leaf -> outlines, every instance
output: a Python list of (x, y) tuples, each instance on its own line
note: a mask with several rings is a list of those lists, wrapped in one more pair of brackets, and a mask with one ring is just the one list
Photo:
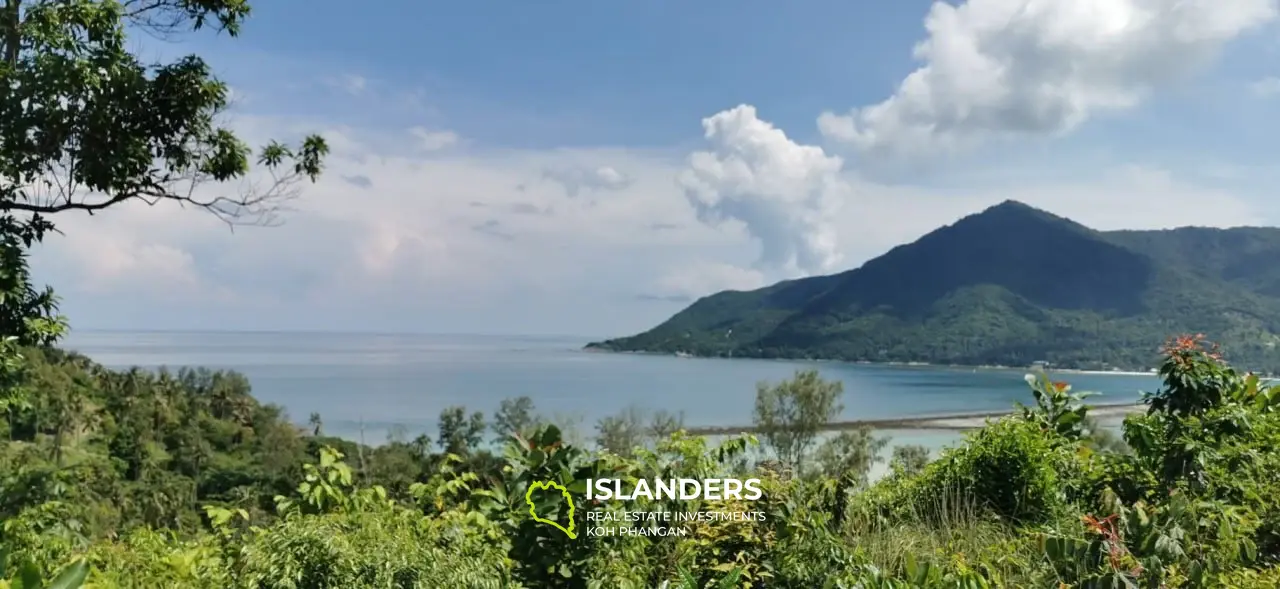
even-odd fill
[(1241, 552), (1243, 560), (1247, 563), (1252, 563), (1257, 561), (1257, 548), (1253, 541), (1248, 539), (1242, 540)]
[(740, 566), (735, 568), (724, 578), (718, 583), (717, 587), (721, 589), (727, 589), (734, 586), (743, 574), (745, 569)]
[(1188, 575), (1188, 579), (1191, 585), (1195, 587), (1203, 586), (1204, 576), (1204, 569), (1199, 561), (1194, 561), (1189, 565)]
[(78, 559), (63, 569), (49, 584), (45, 589), (79, 589), (83, 584), (89, 573), (89, 564), (83, 559)]
[(43, 582), (42, 576), (38, 567), (33, 562), (27, 561), (22, 567), (19, 572), (19, 577), (15, 580), (13, 585), (14, 589), (41, 589)]
[(911, 580), (917, 580), (918, 569), (918, 565), (913, 554), (908, 551), (904, 556), (904, 570), (907, 577)]

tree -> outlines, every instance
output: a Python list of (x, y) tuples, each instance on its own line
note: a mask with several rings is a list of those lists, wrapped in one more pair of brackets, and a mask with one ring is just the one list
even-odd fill
[(12, 439), (14, 428), (21, 414), (34, 409), (33, 399), (24, 383), (26, 372), (26, 363), (21, 351), (22, 346), (52, 345), (65, 332), (66, 320), (57, 313), (57, 300), (51, 289), (38, 290), (32, 286), (26, 250), (34, 238), (30, 233), (39, 229), (35, 227), (21, 227), (11, 216), (0, 216), (0, 418), (4, 419), (5, 435)]
[(875, 437), (873, 429), (864, 427), (856, 430), (842, 432), (826, 440), (816, 451), (815, 458), (822, 472), (834, 478), (842, 478), (854, 485), (861, 486), (867, 483), (871, 467), (876, 463), (881, 461), (881, 453), (889, 442), (889, 437)]
[(633, 406), (625, 409), (617, 415), (604, 417), (597, 422), (597, 443), (598, 447), (622, 456), (630, 456), (635, 448), (644, 445), (647, 437), (644, 415), (639, 408)]
[[(323, 138), (312, 134), (293, 147), (271, 140), (256, 153), (262, 176), (249, 179), (252, 150), (230, 130), (215, 121), (228, 105), (228, 87), (214, 77), (208, 64), (193, 54), (168, 63), (145, 65), (128, 47), (127, 26), (167, 37), (208, 27), (235, 37), (251, 9), (245, 0), (6, 0), (0, 18), (0, 182), (0, 211), (9, 229), (19, 228), (36, 242), (53, 226), (44, 216), (67, 211), (96, 212), (125, 202), (176, 203), (209, 211), (229, 223), (274, 224), (284, 203), (297, 196), (301, 181), (318, 177), (328, 148)], [(234, 191), (217, 186), (240, 180), (242, 185)]]
[(1094, 416), (1087, 416), (1084, 420), (1084, 428), (1087, 433), (1084, 439), (1085, 444), (1096, 450), (1121, 454), (1129, 454), (1132, 450), (1121, 435), (1114, 431), (1105, 427)]
[(516, 398), (506, 399), (500, 402), (500, 406), (494, 417), (491, 427), (498, 443), (502, 443), (509, 435), (516, 434), (527, 437), (538, 425), (541, 419), (535, 415), (533, 400), (527, 396), (521, 396)]
[(321, 415), (317, 412), (311, 412), (308, 422), (312, 430), (312, 436), (318, 437), (322, 435), (323, 424)]
[(929, 462), (929, 450), (923, 445), (904, 445), (894, 447), (890, 464), (891, 468), (908, 475), (913, 475), (922, 471)]
[(668, 438), (674, 433), (684, 429), (684, 416), (683, 412), (673, 413), (663, 410), (659, 410), (650, 418), (649, 435), (658, 440)]
[(431, 445), (431, 441), (428, 435), (424, 434), (420, 434), (412, 440), (409, 444), (416, 456), (420, 460), (425, 460), (430, 455)]
[(0, 335), (14, 338), (13, 343), (20, 346), (45, 345), (52, 344), (65, 329), (65, 321), (57, 312), (58, 301), (51, 288), (37, 289), (31, 280), (27, 249), (37, 239), (36, 228), (26, 227), (10, 216), (0, 217)]
[(779, 461), (801, 472), (803, 460), (814, 443), (820, 428), (833, 420), (843, 409), (840, 399), (843, 393), (843, 384), (838, 381), (826, 381), (820, 378), (817, 370), (797, 370), (792, 379), (782, 381), (774, 385), (764, 381), (758, 384), (754, 413), (754, 422), (766, 445), (771, 448)]
[(437, 443), (445, 452), (462, 456), (467, 454), (481, 445), (485, 429), (484, 415), (480, 412), (473, 412), (468, 419), (465, 407), (459, 406), (453, 406), (442, 411), (439, 418)]

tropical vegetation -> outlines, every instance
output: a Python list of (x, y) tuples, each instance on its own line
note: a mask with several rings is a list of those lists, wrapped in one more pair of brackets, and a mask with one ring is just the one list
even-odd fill
[[(278, 408), (257, 403), (237, 374), (185, 368), (176, 372), (106, 369), (79, 355), (10, 339), (6, 359), (0, 470), (0, 565), (9, 587), (282, 587), (799, 587), (1280, 587), (1280, 456), (1280, 388), (1228, 367), (1199, 337), (1171, 341), (1160, 370), (1165, 385), (1146, 397), (1147, 412), (1125, 420), (1122, 443), (1102, 444), (1082, 395), (1042, 374), (1028, 375), (1035, 403), (975, 431), (932, 461), (919, 447), (895, 452), (889, 474), (871, 483), (867, 475), (886, 441), (861, 430), (823, 439), (815, 426), (838, 409), (841, 386), (809, 372), (758, 389), (756, 438), (741, 435), (715, 444), (678, 430), (621, 438), (635, 447), (608, 447), (619, 439), (599, 434), (596, 449), (565, 443), (561, 430), (537, 417), (528, 398), (505, 402), (491, 421), (458, 407), (442, 412), (439, 434), (368, 447), (325, 436), (319, 415), (306, 427), (291, 425)], [(760, 478), (762, 499), (692, 500), (583, 501), (587, 479)], [(675, 536), (586, 535), (605, 514), (624, 511), (760, 513), (759, 517), (664, 524), (685, 530)], [(539, 516), (575, 526), (577, 538), (532, 519), (526, 497), (535, 502)], [(572, 508), (559, 492), (543, 493), (531, 484), (554, 481), (578, 500)], [(485, 443), (486, 428), (502, 439)]]

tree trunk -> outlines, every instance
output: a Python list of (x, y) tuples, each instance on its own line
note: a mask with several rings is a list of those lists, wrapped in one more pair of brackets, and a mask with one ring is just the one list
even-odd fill
[(360, 440), (357, 448), (360, 476), (360, 481), (363, 483), (367, 481), (367, 472), (364, 454), (365, 439), (364, 436), (364, 424), (362, 416), (360, 419)]
[(6, 0), (3, 31), (4, 35), (4, 55), (5, 63), (12, 65), (17, 63), (21, 47), (21, 0)]

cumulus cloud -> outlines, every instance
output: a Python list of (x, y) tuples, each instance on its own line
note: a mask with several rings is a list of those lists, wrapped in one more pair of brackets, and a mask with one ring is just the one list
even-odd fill
[[(79, 326), (120, 327), (126, 317), (155, 317), (152, 326), (249, 329), (326, 325), (333, 329), (371, 328), (555, 332), (565, 316), (546, 310), (572, 306), (575, 320), (598, 326), (615, 325), (619, 297), (634, 298), (666, 270), (666, 260), (683, 260), (688, 249), (733, 244), (740, 238), (690, 223), (657, 235), (650, 225), (677, 224), (690, 216), (687, 202), (672, 181), (678, 168), (666, 158), (619, 149), (454, 151), (424, 152), (405, 133), (342, 128), (342, 150), (334, 150), (318, 183), (306, 183), (281, 227), (228, 229), (211, 216), (174, 206), (121, 205), (93, 216), (68, 213), (54, 219), (67, 236), (51, 235), (33, 263), (39, 280), (54, 285), (67, 299), (66, 309)], [(609, 160), (637, 174), (625, 183), (613, 182), (615, 198), (590, 206), (554, 183), (536, 183), (521, 191), (513, 187), (547, 169), (600, 168)], [(327, 126), (248, 116), (231, 124), (287, 140), (295, 132)], [(193, 293), (231, 292), (240, 303), (199, 306)], [(386, 313), (413, 310), (412, 328), (403, 319), (378, 323), (361, 315)], [(162, 299), (193, 307), (166, 316), (146, 311)], [(648, 319), (624, 327), (591, 327), (607, 333), (641, 328)], [(554, 298), (538, 309), (542, 296)]]
[[(53, 285), (66, 298), (64, 308), (78, 327), (265, 329), (374, 329), (427, 331), (622, 334), (652, 327), (689, 300), (726, 289), (749, 290), (775, 281), (786, 268), (814, 271), (841, 270), (1004, 198), (1015, 198), (1101, 227), (1155, 227), (1183, 224), (1235, 225), (1262, 221), (1239, 195), (1192, 184), (1156, 168), (1122, 168), (1111, 174), (1082, 173), (1070, 184), (1042, 179), (995, 180), (991, 186), (957, 185), (948, 190), (886, 186), (841, 171), (840, 158), (792, 141), (745, 106), (709, 117), (704, 123), (709, 147), (683, 161), (666, 153), (612, 148), (423, 152), (400, 130), (384, 136), (370, 130), (343, 128), (343, 150), (335, 150), (320, 181), (309, 185), (282, 227), (231, 231), (210, 216), (172, 206), (122, 206), (95, 215), (67, 214), (55, 219), (67, 235), (51, 235), (33, 263), (39, 281)], [(547, 170), (600, 170), (626, 170), (627, 181), (593, 206), (552, 181), (521, 184)], [(249, 121), (258, 132), (287, 139), (295, 123), (258, 118)], [(349, 180), (367, 177), (377, 190), (361, 189)], [(858, 195), (845, 206), (837, 206), (849, 193)]]
[(817, 121), (822, 134), (869, 155), (907, 156), (968, 146), (990, 137), (1057, 134), (1070, 131), (1098, 113), (1130, 108), (1141, 102), (1154, 89), (1187, 76), (1211, 62), (1226, 43), (1275, 19), (1278, 10), (1274, 0), (970, 0), (959, 5), (935, 2), (924, 22), (929, 36), (914, 48), (914, 56), (924, 64), (904, 79), (894, 94), (885, 101), (840, 115), (824, 112)]
[[(179, 300), (201, 303), (234, 301), (236, 297), (231, 289), (207, 280), (190, 250), (193, 242), (183, 240), (177, 232), (163, 226), (164, 212), (153, 208), (135, 210), (132, 222), (127, 225), (114, 224), (121, 216), (110, 211), (100, 214), (92, 231), (75, 230), (87, 226), (87, 216), (73, 219), (64, 215), (56, 219), (61, 229), (68, 229), (64, 235), (47, 237), (50, 246), (36, 251), (40, 260), (64, 271), (70, 280), (53, 286), (94, 296), (120, 294), (170, 301)], [(216, 223), (210, 215), (205, 221)], [(50, 269), (37, 264), (39, 270)]]
[(833, 219), (849, 186), (841, 179), (842, 159), (825, 153), (820, 147), (799, 144), (788, 138), (784, 132), (758, 117), (755, 107), (742, 105), (702, 120), (706, 136), (712, 150), (693, 153), (678, 180), (703, 223), (715, 224), (728, 221), (740, 222), (761, 247), (759, 269), (790, 275), (818, 273), (834, 269), (841, 260)]

